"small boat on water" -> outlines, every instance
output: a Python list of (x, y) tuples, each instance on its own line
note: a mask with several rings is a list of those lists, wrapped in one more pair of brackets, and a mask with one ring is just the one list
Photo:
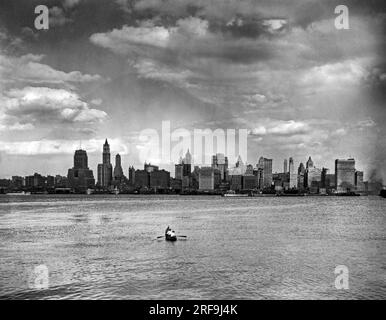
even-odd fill
[(171, 234), (171, 235), (166, 234), (165, 236), (165, 240), (168, 241), (175, 241), (177, 240), (177, 236), (175, 234)]
[(221, 195), (224, 197), (247, 197), (250, 195), (246, 194), (241, 194), (234, 192), (236, 191), (234, 191), (232, 190), (228, 191)]
[(19, 196), (19, 195), (23, 196), (27, 195), (31, 195), (31, 192), (27, 192), (24, 191), (20, 192), (12, 192), (6, 193), (7, 195), (12, 196)]
[(177, 240), (177, 236), (174, 230), (171, 230), (169, 226), (168, 227), (165, 232), (165, 240), (168, 241), (175, 241)]

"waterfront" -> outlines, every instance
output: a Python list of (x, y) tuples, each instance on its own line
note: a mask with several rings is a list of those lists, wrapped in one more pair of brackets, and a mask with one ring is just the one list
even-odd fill
[[(386, 200), (379, 197), (311, 197), (231, 198), (196, 196), (156, 196), (100, 195), (96, 196), (68, 195), (0, 196), (0, 294), (1, 298), (84, 299), (332, 299), (381, 299), (386, 297)], [(49, 290), (35, 290), (31, 285), (31, 278), (35, 266), (45, 264), (49, 271)], [(337, 265), (346, 265), (349, 270), (349, 290), (336, 290), (334, 270)], [(172, 243), (154, 239), (162, 234), (168, 224), (180, 234), (187, 235), (189, 240)]]

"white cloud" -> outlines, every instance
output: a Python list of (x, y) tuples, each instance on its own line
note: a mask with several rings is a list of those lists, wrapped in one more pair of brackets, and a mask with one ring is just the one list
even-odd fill
[(67, 82), (74, 83), (90, 82), (99, 80), (102, 78), (98, 75), (83, 74), (79, 71), (72, 71), (68, 73), (55, 69), (41, 62), (45, 55), (39, 55), (29, 54), (18, 57), (13, 57), (2, 55), (0, 53), (0, 81), (20, 81), (32, 83), (39, 83), (62, 84)]
[(286, 136), (290, 136), (309, 133), (310, 127), (308, 123), (300, 121), (288, 120), (290, 121), (277, 120), (265, 119), (260, 122), (262, 123), (250, 131), (250, 135), (262, 136), (269, 135)]
[(252, 129), (250, 133), (253, 135), (261, 136), (262, 135), (266, 135), (267, 131), (266, 127), (262, 126), (259, 126), (257, 127), (253, 129)]
[(269, 133), (279, 135), (287, 135), (302, 134), (306, 133), (309, 129), (309, 127), (307, 123), (291, 120), (289, 121), (279, 121), (272, 126), (268, 130)]
[(53, 89), (45, 87), (26, 87), (22, 89), (13, 89), (8, 91), (3, 97), (4, 111), (8, 121), (15, 119), (19, 122), (27, 124), (42, 123), (46, 123), (50, 124), (64, 122), (80, 122), (89, 123), (102, 121), (108, 116), (104, 111), (90, 108), (86, 102), (82, 101), (78, 94), (64, 89)]
[(170, 32), (167, 28), (155, 26), (151, 27), (147, 26), (139, 27), (124, 26), (120, 29), (115, 29), (107, 33), (99, 33), (93, 34), (90, 38), (91, 42), (102, 47), (110, 49), (118, 53), (128, 53), (133, 50), (132, 46), (140, 44), (162, 47), (166, 47), (170, 39)]
[(189, 86), (186, 80), (194, 74), (191, 71), (187, 70), (182, 71), (177, 68), (174, 68), (163, 65), (153, 60), (147, 59), (138, 59), (137, 61), (132, 63), (132, 65), (137, 71), (140, 77), (148, 79), (160, 80), (168, 82), (183, 87)]
[(325, 64), (321, 66), (317, 66), (310, 69), (305, 72), (300, 82), (301, 83), (307, 86), (313, 85), (314, 86), (325, 86), (329, 87), (334, 86), (340, 86), (354, 85), (359, 84), (360, 81), (368, 76), (368, 72), (366, 68), (367, 61), (360, 59), (350, 59), (341, 62), (335, 63), (331, 63)]
[(209, 26), (208, 21), (194, 17), (189, 17), (187, 18), (177, 20), (176, 25), (172, 27), (156, 26), (148, 21), (143, 22), (140, 26), (136, 27), (126, 25), (119, 29), (114, 29), (110, 32), (104, 33), (97, 33), (90, 36), (90, 41), (95, 44), (105, 48), (108, 48), (117, 53), (124, 54), (132, 53), (135, 49), (135, 46), (141, 45), (152, 46), (162, 48), (173, 46), (177, 43), (183, 44), (184, 41), (201, 38), (207, 35)]
[(287, 24), (287, 20), (285, 19), (267, 19), (262, 22), (263, 26), (266, 27), (269, 32), (274, 33), (279, 31), (283, 29)]

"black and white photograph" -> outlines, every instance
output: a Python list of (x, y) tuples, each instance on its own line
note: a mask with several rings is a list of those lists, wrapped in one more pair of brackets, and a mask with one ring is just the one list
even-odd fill
[[(174, 318), (240, 318), (241, 306), (236, 301), (254, 300), (384, 300), (386, 296), (386, 4), (384, 0), (73, 0), (0, 0), (0, 300), (151, 300), (141, 314)], [(179, 301), (201, 301), (194, 304), (177, 306)]]

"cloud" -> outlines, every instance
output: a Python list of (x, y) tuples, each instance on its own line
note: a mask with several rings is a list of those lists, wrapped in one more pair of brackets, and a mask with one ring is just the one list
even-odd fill
[(82, 0), (64, 0), (63, 7), (68, 9), (71, 8), (72, 8), (78, 5), (81, 1)]
[(72, 21), (71, 19), (66, 17), (63, 9), (59, 7), (55, 6), (49, 9), (49, 25), (50, 27), (61, 26), (65, 25), (67, 23)]
[(208, 22), (199, 18), (193, 17), (189, 17), (184, 19), (180, 19), (176, 21), (176, 25), (171, 27), (159, 26), (154, 25), (151, 21), (144, 21), (138, 27), (124, 25), (121, 29), (113, 29), (112, 31), (104, 33), (97, 33), (90, 36), (90, 41), (95, 44), (121, 54), (126, 54), (130, 53), (135, 49), (134, 47), (140, 45), (163, 48), (171, 47), (176, 48), (181, 41), (203, 38), (207, 33), (208, 29)]
[(182, 71), (176, 68), (169, 67), (166, 65), (162, 65), (153, 60), (147, 59), (139, 59), (131, 64), (137, 71), (139, 75), (139, 77), (149, 79), (159, 80), (167, 82), (172, 83), (178, 86), (185, 87), (190, 86), (187, 82), (189, 77), (193, 76), (192, 72), (188, 70)]
[(9, 82), (13, 81), (15, 82), (19, 81), (23, 82), (40, 84), (38, 83), (55, 84), (76, 83), (80, 83), (98, 81), (102, 79), (100, 75), (95, 75), (83, 74), (79, 71), (72, 71), (67, 73), (63, 71), (57, 70), (42, 62), (44, 55), (29, 54), (18, 57), (13, 57), (0, 54), (0, 82), (4, 81)]
[(265, 95), (261, 94), (255, 94), (253, 95), (248, 97), (248, 100), (251, 102), (255, 102), (262, 103), (266, 101), (267, 99), (267, 97)]
[(302, 134), (306, 134), (310, 132), (310, 128), (309, 124), (304, 122), (291, 120), (287, 121), (270, 119), (266, 119), (261, 123), (266, 123), (257, 126), (250, 131), (250, 135), (255, 136), (277, 135), (278, 136), (290, 136)]
[(86, 102), (82, 101), (77, 93), (62, 89), (55, 89), (44, 87), (26, 87), (22, 89), (11, 89), (3, 96), (3, 110), (6, 118), (2, 121), (34, 125), (37, 124), (41, 125), (43, 124), (52, 125), (56, 123), (90, 123), (99, 122), (105, 120), (107, 115), (104, 111), (90, 108)]
[(269, 33), (276, 33), (281, 31), (286, 27), (288, 23), (287, 19), (267, 19), (262, 22), (262, 23)]
[(303, 83), (307, 85), (320, 86), (341, 86), (354, 85), (358, 84), (367, 77), (368, 73), (365, 64), (366, 62), (360, 59), (356, 59), (354, 60), (351, 59), (336, 63), (330, 63), (319, 66), (314, 67), (305, 73), (301, 81)]
[(186, 18), (177, 20), (176, 24), (177, 28), (172, 30), (177, 33), (184, 36), (197, 38), (204, 37), (208, 32), (209, 26), (209, 22), (206, 20), (197, 17), (193, 17), (191, 16)]
[[(20, 131), (31, 130), (35, 128), (33, 124), (29, 123), (23, 124), (17, 121), (9, 122), (9, 121), (8, 117), (4, 114), (0, 114), (0, 131)], [(1, 112), (1, 108), (0, 110)]]
[(50, 27), (61, 26), (74, 21), (73, 19), (68, 17), (70, 10), (74, 9), (77, 5), (78, 6), (81, 1), (82, 0), (64, 0), (62, 4), (63, 8), (56, 6), (50, 8), (49, 11), (49, 23)]
[[(73, 154), (75, 150), (79, 148), (79, 140), (65, 140), (61, 139), (55, 140), (44, 140), (22, 141), (10, 142), (0, 141), (0, 152), (10, 155), (15, 155), (22, 156), (20, 155), (31, 156), (42, 155)], [(91, 139), (89, 140), (82, 141), (82, 148), (89, 153), (97, 152), (101, 151), (101, 147), (105, 141), (104, 139)], [(115, 153), (117, 152), (123, 155), (128, 153), (128, 147), (125, 142), (118, 138), (109, 139), (109, 143), (111, 147), (111, 151)]]
[(119, 53), (129, 53), (133, 49), (132, 45), (144, 45), (160, 47), (166, 47), (170, 39), (170, 30), (164, 27), (153, 26), (151, 27), (146, 26), (140, 27), (123, 26), (121, 29), (115, 29), (107, 33), (99, 33), (93, 34), (90, 38), (91, 42), (102, 47), (111, 49), (113, 51)]
[(289, 121), (282, 121), (278, 122), (268, 129), (268, 132), (272, 134), (279, 135), (287, 135), (304, 134), (308, 132), (310, 128), (309, 127), (307, 123), (291, 120)]

